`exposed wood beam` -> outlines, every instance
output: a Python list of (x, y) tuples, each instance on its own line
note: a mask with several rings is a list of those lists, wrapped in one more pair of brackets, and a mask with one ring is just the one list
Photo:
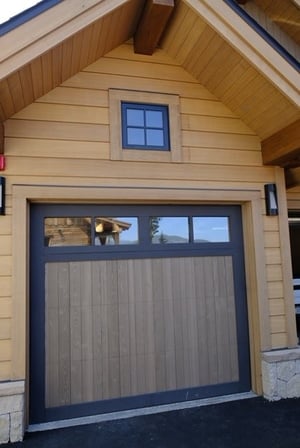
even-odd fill
[(264, 164), (269, 165), (277, 165), (283, 167), (296, 167), (300, 166), (300, 119), (278, 132), (266, 139), (262, 143), (262, 155)]
[(2, 122), (0, 122), (0, 154), (4, 154), (4, 126)]
[(174, 8), (174, 0), (147, 0), (140, 20), (134, 37), (134, 49), (135, 53), (150, 55), (152, 55), (164, 31), (171, 14)]
[(300, 167), (293, 169), (285, 169), (285, 178), (286, 188), (289, 189), (295, 187), (300, 186)]

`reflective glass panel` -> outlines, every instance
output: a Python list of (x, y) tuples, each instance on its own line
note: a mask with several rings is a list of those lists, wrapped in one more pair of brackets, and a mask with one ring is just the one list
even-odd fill
[(230, 242), (229, 221), (228, 217), (193, 217), (193, 223), (194, 243), (221, 242)]
[(161, 111), (155, 111), (149, 110), (147, 111), (146, 112), (146, 127), (163, 128), (163, 115)]
[(188, 243), (189, 239), (188, 218), (186, 217), (150, 217), (150, 236), (152, 244), (169, 244)]
[(145, 123), (144, 122), (144, 111), (139, 109), (133, 109), (127, 108), (127, 126), (139, 126), (144, 127)]
[(44, 219), (44, 244), (49, 247), (70, 246), (89, 246), (91, 243), (91, 218), (85, 217), (53, 217)]
[(129, 145), (145, 145), (145, 136), (144, 129), (136, 128), (128, 128), (127, 131), (127, 141)]
[(147, 142), (146, 144), (150, 146), (164, 146), (164, 135), (162, 130), (155, 130), (151, 129), (146, 131), (146, 136)]
[(100, 246), (109, 245), (134, 244), (138, 244), (139, 240), (138, 233), (138, 218), (134, 217), (95, 217), (95, 245)]

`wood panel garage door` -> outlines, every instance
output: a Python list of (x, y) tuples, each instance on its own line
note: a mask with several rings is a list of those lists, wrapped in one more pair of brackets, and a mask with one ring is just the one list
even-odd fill
[(131, 408), (178, 401), (249, 390), (249, 359), (240, 208), (236, 206), (227, 207), (165, 206), (115, 206), (33, 205), (31, 215), (31, 349), (30, 420), (34, 423)]

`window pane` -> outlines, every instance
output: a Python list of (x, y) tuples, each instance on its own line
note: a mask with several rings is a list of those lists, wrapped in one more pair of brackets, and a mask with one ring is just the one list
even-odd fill
[(159, 128), (163, 128), (163, 115), (161, 111), (153, 111), (149, 110), (147, 111), (146, 112), (146, 127), (152, 127)]
[(131, 109), (127, 108), (127, 126), (139, 126), (144, 127), (145, 123), (144, 122), (144, 111), (139, 109)]
[(91, 244), (91, 218), (83, 217), (61, 217), (55, 218), (45, 218), (44, 223), (44, 242), (45, 246), (53, 247), (66, 246), (87, 246)]
[(153, 244), (168, 244), (189, 243), (188, 217), (150, 217), (150, 234), (151, 240)]
[(128, 145), (140, 145), (144, 146), (145, 144), (145, 138), (144, 129), (134, 128), (128, 128), (127, 131), (127, 141)]
[(95, 245), (107, 245), (130, 244), (138, 244), (138, 218), (134, 217), (123, 217), (119, 218), (103, 217), (96, 217), (95, 220)]
[(146, 131), (146, 136), (147, 142), (145, 143), (149, 146), (164, 146), (164, 135), (162, 130), (152, 130), (152, 129)]
[(229, 225), (229, 221), (228, 217), (193, 217), (193, 222), (194, 242), (198, 243), (215, 242), (230, 242)]

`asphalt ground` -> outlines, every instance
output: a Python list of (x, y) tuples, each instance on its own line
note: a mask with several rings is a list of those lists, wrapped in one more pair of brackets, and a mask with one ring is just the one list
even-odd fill
[(31, 448), (164, 448), (300, 448), (300, 399), (289, 399), (272, 402), (267, 401), (261, 397), (256, 397), (248, 399), (161, 413), (152, 415), (146, 415), (125, 419), (41, 432), (27, 433), (23, 442), (1, 445), (12, 448), (18, 447)]

